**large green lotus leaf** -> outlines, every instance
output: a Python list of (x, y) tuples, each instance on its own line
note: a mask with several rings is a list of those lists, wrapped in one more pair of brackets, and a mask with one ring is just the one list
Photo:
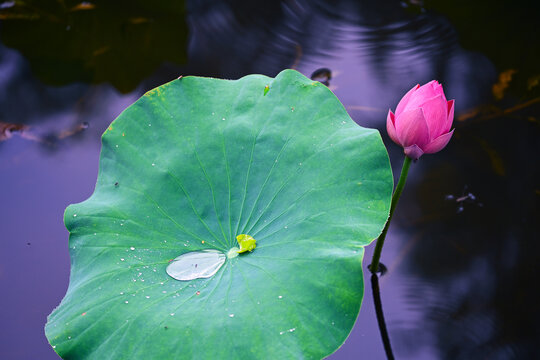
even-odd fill
[[(362, 249), (379, 234), (388, 216), (393, 183), (387, 153), (377, 131), (360, 127), (352, 121), (337, 98), (325, 86), (288, 69), (274, 79), (256, 74), (234, 81), (186, 76), (150, 91), (121, 114), (104, 133), (98, 180), (94, 194), (85, 202), (67, 207), (64, 220), (70, 233), (71, 277), (66, 297), (47, 319), (46, 335), (57, 352), (66, 359), (132, 359), (321, 358), (335, 351), (344, 341), (354, 325), (363, 297)], [(185, 253), (211, 249), (227, 254), (226, 261), (213, 276), (180, 282), (165, 272), (171, 260)], [(247, 234), (256, 239), (256, 249), (238, 255), (236, 235)]]

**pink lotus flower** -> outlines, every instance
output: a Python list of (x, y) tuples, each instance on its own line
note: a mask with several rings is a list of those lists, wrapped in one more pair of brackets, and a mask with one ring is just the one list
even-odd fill
[(422, 86), (417, 85), (407, 92), (396, 107), (395, 115), (390, 109), (387, 118), (387, 132), (393, 141), (404, 148), (404, 154), (415, 161), (425, 153), (436, 153), (445, 147), (452, 136), (454, 130), (450, 131), (454, 115), (454, 100), (447, 101), (441, 84), (434, 80)]

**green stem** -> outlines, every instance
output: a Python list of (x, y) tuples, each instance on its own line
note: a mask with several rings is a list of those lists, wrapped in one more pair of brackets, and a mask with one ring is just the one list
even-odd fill
[(406, 156), (403, 164), (400, 177), (392, 198), (391, 206), (390, 210), (389, 217), (381, 234), (377, 240), (370, 267), (370, 271), (373, 273), (376, 273), (379, 267), (379, 262), (386, 235), (394, 212), (404, 187), (408, 173), (411, 162), (411, 158)]

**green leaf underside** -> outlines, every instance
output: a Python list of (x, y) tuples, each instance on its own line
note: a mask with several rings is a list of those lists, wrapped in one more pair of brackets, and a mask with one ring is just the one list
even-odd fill
[[(389, 211), (392, 183), (388, 156), (377, 131), (357, 126), (350, 118), (337, 98), (324, 86), (292, 70), (284, 70), (274, 79), (255, 74), (233, 81), (188, 76), (156, 88), (125, 110), (103, 135), (100, 169), (95, 191), (87, 201), (67, 207), (64, 220), (70, 233), (71, 276), (67, 295), (49, 317), (45, 333), (58, 354), (67, 359), (130, 359), (321, 358), (335, 351), (349, 335), (358, 314), (363, 294), (362, 249), (380, 233)], [(213, 277), (180, 282), (165, 273), (170, 260), (190, 251), (213, 249), (226, 253), (238, 244), (235, 236), (247, 233), (258, 241), (255, 249), (227, 259)]]

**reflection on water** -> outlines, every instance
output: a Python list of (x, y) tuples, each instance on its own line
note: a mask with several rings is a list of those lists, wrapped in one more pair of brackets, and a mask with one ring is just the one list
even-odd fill
[(187, 36), (184, 5), (182, 1), (155, 1), (151, 3), (138, 0), (122, 1), (94, 0), (90, 2), (72, 1), (56, 1), (29, 0), (15, 2), (1, 9), (0, 19), (4, 20), (0, 34), (3, 43), (20, 51), (28, 59), (36, 76), (48, 84), (64, 85), (76, 82), (101, 83), (107, 81), (124, 93), (130, 92), (145, 78), (150, 75), (164, 61), (180, 64), (186, 61), (186, 52), (185, 47)]
[[(407, 90), (417, 82), (427, 82), (435, 77), (444, 82), (446, 91), (461, 100), (456, 105), (460, 109), (466, 109), (487, 99), (496, 74), (494, 67), (486, 58), (479, 54), (465, 51), (459, 46), (455, 30), (443, 17), (430, 14), (411, 15), (398, 1), (384, 1), (375, 6), (365, 2), (343, 1), (330, 5), (323, 1), (285, 1), (261, 7), (239, 7), (227, 2), (212, 6), (195, 2), (190, 3), (189, 19), (191, 35), (189, 56), (197, 65), (194, 69), (197, 73), (234, 78), (250, 73), (260, 73), (272, 76), (284, 68), (293, 67), (308, 75), (318, 68), (326, 67), (335, 72), (337, 78), (341, 76), (341, 88), (333, 89), (338, 97), (347, 105), (363, 109), (359, 115), (364, 117), (363, 124), (380, 123), (381, 115)], [(364, 111), (369, 107), (376, 111)]]
[[(539, 149), (538, 138), (538, 125), (529, 121), (525, 112), (523, 118), (510, 119), (504, 118), (491, 120), (489, 124), (466, 124), (460, 137), (455, 139), (450, 150), (441, 154), (441, 158), (425, 165), (430, 171), (411, 189), (419, 203), (421, 214), (414, 225), (405, 229), (411, 238), (418, 236), (418, 243), (408, 255), (408, 268), (412, 274), (428, 281), (433, 300), (424, 307), (424, 317), (437, 339), (437, 344), (442, 358), (455, 359), (487, 358), (494, 359), (520, 359), (537, 358), (540, 353), (536, 342), (540, 317), (538, 306), (538, 290), (534, 285), (537, 274), (540, 246), (535, 239), (538, 233), (538, 196), (536, 192), (538, 167), (535, 159)], [(465, 184), (482, 202), (483, 207), (473, 203), (456, 213), (455, 204), (440, 205), (445, 191), (456, 192)], [(420, 301), (425, 284), (420, 283), (409, 289), (412, 301)], [(519, 138), (519, 144), (508, 146), (508, 138)], [(424, 331), (418, 326), (417, 332)]]
[[(443, 83), (448, 97), (457, 99), (456, 135), (445, 150), (413, 164), (407, 186), (388, 236), (382, 260), (389, 270), (381, 279), (382, 302), (397, 359), (516, 359), (540, 357), (535, 342), (539, 335), (536, 278), (538, 274), (538, 198), (539, 68), (527, 59), (538, 59), (537, 43), (527, 47), (524, 39), (531, 39), (535, 32), (519, 35), (518, 48), (510, 41), (518, 37), (517, 31), (531, 27), (517, 22), (514, 15), (531, 11), (527, 8), (512, 7), (507, 25), (499, 5), (482, 7), (484, 14), (493, 9), (497, 23), (480, 14), (478, 5), (432, 2), (410, 1), (309, 1), (305, 0), (265, 2), (203, 0), (186, 2), (186, 16), (155, 15), (158, 11), (167, 12), (169, 1), (149, 10), (141, 3), (122, 3), (128, 14), (97, 12), (104, 2), (85, 2), (94, 9), (68, 11), (43, 2), (35, 9), (48, 14), (62, 10), (61, 21), (90, 21), (92, 12), (110, 21), (91, 35), (82, 30), (77, 35), (96, 41), (76, 52), (71, 38), (65, 41), (47, 29), (43, 18), (36, 27), (16, 25), (4, 16), (14, 9), (0, 5), (0, 109), (0, 121), (21, 128), (0, 140), (1, 196), (0, 287), (4, 290), (0, 310), (4, 337), (0, 337), (0, 358), (56, 359), (42, 332), (46, 316), (62, 297), (67, 287), (69, 268), (67, 234), (62, 223), (62, 213), (67, 204), (82, 201), (92, 192), (97, 174), (100, 135), (111, 120), (148, 89), (184, 74), (237, 78), (249, 73), (277, 74), (282, 68), (293, 67), (307, 76), (322, 68), (329, 70), (315, 75), (326, 81), (359, 124), (379, 127), (388, 146), (395, 170), (401, 166), (401, 151), (385, 136), (384, 125), (388, 108), (393, 108), (404, 92), (416, 84), (436, 79)], [(369, 287), (365, 289), (364, 305), (349, 340), (330, 359), (384, 358)], [(137, 17), (155, 20), (129, 25), (124, 35), (139, 27), (168, 32), (151, 50), (152, 57), (136, 58), (138, 40), (124, 41), (112, 34), (109, 39), (96, 34)], [(499, 42), (499, 53), (487, 46), (497, 40), (486, 31), (481, 39), (474, 34), (480, 27), (504, 29), (506, 42)], [(117, 49), (104, 61), (84, 61), (98, 57), (95, 46), (105, 44)], [(82, 3), (67, 1), (68, 10)], [(478, 17), (468, 25), (471, 10)], [(185, 53), (189, 61), (183, 65), (178, 64)], [(188, 25), (189, 40), (186, 46), (186, 32), (183, 23)], [(124, 66), (126, 59), (142, 62)], [(367, 249), (366, 260), (371, 257), (372, 246)], [(24, 18), (19, 24), (35, 24)], [(98, 86), (82, 82), (106, 82)], [(27, 272), (17, 271), (25, 263)], [(501, 79), (497, 74), (510, 69)], [(440, 9), (444, 16), (429, 9)], [(33, 36), (38, 29), (44, 36)]]

